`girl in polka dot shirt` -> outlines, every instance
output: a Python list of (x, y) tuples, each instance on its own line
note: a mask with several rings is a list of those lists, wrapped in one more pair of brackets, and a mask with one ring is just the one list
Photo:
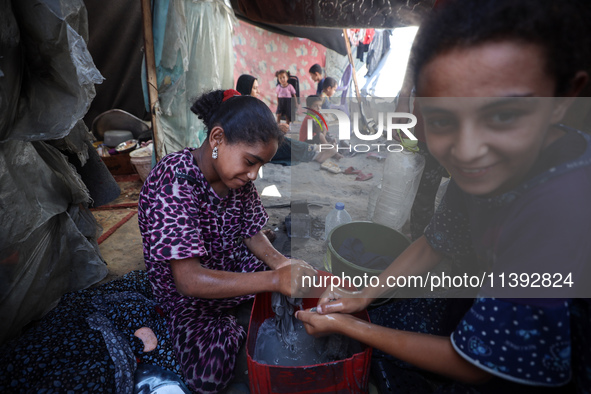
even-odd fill
[[(380, 275), (380, 284), (352, 294), (338, 289), (322, 298), (315, 311), (301, 311), (296, 314), (306, 325), (308, 332), (317, 335), (335, 332), (347, 335), (376, 348), (373, 366), (382, 368), (391, 385), (412, 386), (414, 392), (562, 392), (591, 390), (590, 304), (579, 296), (590, 297), (584, 283), (590, 279), (591, 253), (591, 141), (587, 135), (559, 124), (572, 100), (588, 82), (589, 49), (582, 1), (480, 0), (449, 0), (436, 7), (420, 29), (413, 50), (415, 84), (425, 123), (425, 135), (430, 153), (450, 172), (452, 180), (444, 198), (423, 236), (418, 239)], [(469, 262), (470, 267), (454, 267), (455, 272), (477, 272), (489, 280), (478, 289), (477, 298), (473, 300), (407, 299), (369, 311), (373, 323), (362, 322), (348, 314), (367, 308), (373, 300), (384, 295), (388, 277), (424, 274), (434, 268), (446, 255)], [(509, 273), (523, 274), (532, 279), (543, 273), (561, 274), (563, 288), (544, 288), (541, 277), (537, 289), (520, 282), (514, 287), (509, 286)], [(505, 281), (501, 289), (501, 272)]]

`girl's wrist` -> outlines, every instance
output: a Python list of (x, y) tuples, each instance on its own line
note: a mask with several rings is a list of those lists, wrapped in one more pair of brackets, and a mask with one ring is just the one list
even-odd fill
[(283, 259), (278, 259), (273, 265), (273, 267), (270, 267), (274, 270), (276, 270), (286, 265), (288, 265), (291, 263), (291, 259), (288, 258), (282, 255)]
[(269, 272), (271, 275), (271, 290), (269, 291), (276, 292), (280, 292), (281, 288), (281, 280), (279, 272), (275, 270), (273, 270)]
[(353, 328), (354, 321), (363, 321), (356, 317), (349, 314), (338, 314), (338, 320), (331, 321), (331, 329), (334, 333), (346, 336), (350, 336), (350, 329)]

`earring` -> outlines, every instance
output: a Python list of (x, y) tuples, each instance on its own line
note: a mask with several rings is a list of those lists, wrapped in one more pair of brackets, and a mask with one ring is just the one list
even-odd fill
[(218, 150), (217, 146), (213, 148), (212, 153), (212, 157), (213, 159), (217, 159), (218, 157)]

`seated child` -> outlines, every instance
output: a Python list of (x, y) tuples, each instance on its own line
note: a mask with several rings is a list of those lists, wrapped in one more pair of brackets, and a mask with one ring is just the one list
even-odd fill
[(152, 169), (139, 195), (138, 222), (143, 242), (146, 268), (155, 298), (166, 316), (173, 349), (185, 382), (191, 390), (201, 393), (219, 393), (232, 378), (239, 350), (247, 333), (231, 313), (254, 298), (254, 294), (266, 291), (278, 291), (286, 295), (294, 294), (291, 283), (299, 278), (299, 269), (314, 275), (314, 270), (307, 264), (284, 256), (272, 246), (262, 230), (269, 219), (253, 182), (261, 167), (272, 159), (283, 139), (271, 110), (261, 101), (233, 90), (218, 90), (204, 94), (194, 102), (190, 110), (203, 121), (207, 128), (207, 138), (199, 148), (189, 148), (167, 155)]
[(334, 78), (330, 77), (326, 77), (324, 81), (321, 96), (323, 100), (322, 103), (322, 109), (330, 109), (330, 99), (335, 93), (338, 86), (338, 82)]
[[(336, 140), (328, 131), (324, 126), (320, 126), (309, 114), (304, 119), (301, 125), (299, 135), (299, 140), (312, 144), (335, 144)], [(308, 108), (314, 111), (320, 111), (322, 106), (322, 98), (316, 95), (312, 95), (306, 98), (306, 104)], [(312, 120), (312, 131), (313, 129), (312, 139), (308, 139), (308, 120)]]

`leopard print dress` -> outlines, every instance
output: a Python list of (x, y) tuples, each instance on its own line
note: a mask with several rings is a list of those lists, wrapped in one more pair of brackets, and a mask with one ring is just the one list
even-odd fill
[(228, 314), (229, 310), (251, 299), (253, 295), (221, 299), (202, 299), (183, 296), (176, 289), (170, 266), (170, 260), (199, 257), (203, 266), (210, 269), (237, 272), (252, 272), (265, 269), (265, 265), (250, 252), (242, 240), (253, 236), (263, 228), (268, 219), (259, 196), (252, 182), (238, 189), (231, 189), (226, 197), (220, 198), (206, 180), (193, 158), (191, 147), (169, 155), (160, 161), (147, 178), (139, 196), (138, 215), (139, 225), (143, 240), (144, 257), (155, 298), (166, 314), (175, 353), (186, 383), (192, 390), (203, 393), (220, 391), (232, 378), (236, 355), (246, 336), (244, 329), (238, 325), (235, 317)]

